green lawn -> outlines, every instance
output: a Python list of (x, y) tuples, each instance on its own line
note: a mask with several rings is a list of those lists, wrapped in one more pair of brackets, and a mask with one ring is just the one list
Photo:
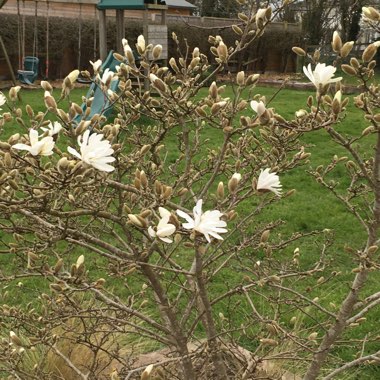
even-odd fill
[[(322, 130), (317, 132), (303, 136), (302, 141), (307, 151), (311, 153), (310, 162), (299, 168), (281, 177), (284, 190), (296, 189), (296, 193), (292, 197), (281, 200), (268, 207), (263, 216), (263, 220), (280, 219), (287, 223), (278, 231), (281, 235), (286, 236), (296, 231), (307, 232), (319, 229), (330, 229), (334, 231), (335, 237), (334, 243), (328, 254), (331, 264), (328, 273), (333, 270), (342, 272), (342, 276), (325, 288), (325, 294), (320, 295), (322, 305), (328, 307), (330, 302), (338, 303), (347, 290), (353, 266), (350, 256), (343, 249), (345, 245), (349, 245), (356, 249), (362, 247), (365, 242), (365, 236), (364, 232), (355, 220), (335, 198), (318, 184), (307, 172), (310, 168), (328, 164), (335, 154), (340, 156), (347, 155), (342, 149), (331, 142), (327, 133)], [(306, 99), (310, 92), (283, 90), (270, 105), (280, 114), (287, 118), (292, 118), (295, 111), (301, 108), (306, 108)], [(352, 97), (348, 106), (348, 117), (339, 125), (339, 130), (343, 133), (358, 136), (367, 125), (361, 114), (353, 105)], [(43, 110), (43, 90), (23, 90), (21, 94), (23, 109), (26, 104), (30, 104), (35, 111)], [(363, 373), (361, 369), (352, 371), (350, 375), (345, 374), (347, 379), (374, 379), (380, 377), (380, 372), (373, 367), (369, 367)], [(312, 260), (318, 250), (312, 239), (308, 239), (301, 250), (302, 254), (301, 260), (305, 263)], [(29, 301), (29, 293), (14, 284), (9, 290), (19, 302)], [(378, 290), (378, 284), (380, 277), (377, 273), (373, 273), (370, 280), (370, 284), (366, 290), (369, 294)], [(352, 336), (361, 337), (374, 328), (370, 323), (363, 327), (357, 327), (352, 330)], [(86, 89), (76, 89), (71, 93), (72, 100), (81, 105), (81, 96), (86, 93)], [(6, 124), (0, 138), (3, 140), (15, 133), (15, 129)], [(345, 183), (344, 177), (340, 178), (343, 171), (334, 171), (332, 179), (343, 183), (337, 186), (343, 190)], [(275, 90), (270, 88), (256, 88), (255, 93), (266, 95), (268, 100)], [(371, 312), (368, 318), (374, 325), (380, 316), (380, 312)], [(222, 289), (228, 281), (234, 282), (235, 273), (231, 273), (231, 278), (224, 279), (220, 286)], [(0, 267), (5, 268), (12, 264), (0, 256)], [(341, 351), (342, 355), (348, 359), (353, 352), (348, 348)], [(35, 291), (35, 284), (32, 280), (27, 287), (28, 291)], [(228, 87), (224, 96), (232, 96)], [(370, 145), (363, 148), (371, 154)], [(53, 94), (57, 97), (59, 90), (55, 89)], [(212, 129), (207, 136), (212, 137)], [(288, 250), (284, 255), (290, 255)]]

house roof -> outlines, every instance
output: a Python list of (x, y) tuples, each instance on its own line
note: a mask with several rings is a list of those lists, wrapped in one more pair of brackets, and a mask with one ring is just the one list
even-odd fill
[(166, 3), (169, 8), (183, 8), (192, 9), (197, 7), (187, 1), (183, 0), (165, 0)]
[(151, 1), (143, 0), (100, 0), (97, 5), (97, 8), (102, 10), (107, 9), (117, 9), (132, 10), (136, 10), (150, 8), (154, 8), (155, 6), (160, 7), (166, 7), (165, 1), (161, 0), (157, 0), (157, 4), (151, 4)]

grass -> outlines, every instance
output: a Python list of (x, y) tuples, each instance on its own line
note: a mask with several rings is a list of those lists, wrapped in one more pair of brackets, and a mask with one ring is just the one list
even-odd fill
[[(303, 136), (302, 141), (307, 151), (312, 153), (310, 163), (285, 175), (281, 179), (285, 191), (294, 188), (297, 193), (293, 196), (269, 206), (263, 217), (267, 220), (283, 219), (286, 223), (280, 230), (285, 237), (295, 231), (309, 232), (318, 229), (330, 229), (334, 231), (335, 239), (329, 254), (333, 270), (342, 272), (342, 276), (325, 290), (320, 302), (327, 307), (331, 301), (338, 304), (347, 291), (352, 269), (351, 257), (343, 250), (346, 244), (358, 249), (364, 245), (365, 235), (354, 219), (336, 199), (318, 184), (314, 180), (306, 171), (312, 167), (328, 164), (334, 155), (347, 155), (341, 148), (332, 143), (326, 131), (322, 130), (317, 132)], [(272, 105), (277, 112), (287, 118), (293, 117), (295, 111), (301, 108), (306, 108), (306, 98), (312, 92), (284, 90), (275, 98)], [(354, 106), (351, 98), (348, 108), (348, 117), (340, 124), (339, 129), (343, 134), (359, 135), (367, 125), (359, 111)], [(39, 290), (40, 283), (33, 280), (24, 281), (23, 286), (19, 286), (15, 283), (7, 289), (11, 297), (16, 298), (18, 303), (27, 303), (30, 298), (30, 293)], [(21, 91), (23, 107), (29, 103), (36, 111), (43, 110), (42, 102), (43, 90)], [(352, 337), (360, 337), (371, 331), (371, 322), (375, 324), (380, 314), (372, 312), (369, 317), (370, 323), (356, 328), (352, 330)], [(346, 379), (370, 379), (379, 376), (379, 370), (373, 367), (369, 367), (363, 372), (352, 372)], [(301, 259), (305, 264), (316, 254), (317, 248), (310, 239), (307, 245), (303, 246)], [(215, 284), (214, 293), (221, 291), (235, 282), (238, 274), (232, 272), (219, 283)], [(379, 274), (373, 273), (366, 290), (369, 294), (378, 290)], [(77, 89), (72, 92), (72, 100), (80, 104), (82, 95), (87, 91), (83, 89)], [(274, 90), (269, 88), (257, 88), (255, 92), (265, 96), (269, 99)], [(337, 188), (344, 189), (344, 177), (340, 178), (344, 170), (336, 171), (333, 178), (337, 181), (343, 181)], [(5, 139), (15, 132), (13, 128), (6, 125), (0, 139)], [(352, 352), (348, 347), (340, 350), (340, 355), (348, 361)], [(0, 256), (0, 265), (4, 268), (11, 266), (7, 258)], [(363, 148), (371, 155), (370, 143)], [(233, 96), (228, 87), (225, 96)], [(205, 136), (212, 138), (212, 130)], [(173, 150), (177, 149), (172, 138)], [(291, 251), (286, 251), (284, 255), (289, 255)], [(125, 288), (119, 292), (127, 292)], [(248, 311), (242, 310), (242, 315)], [(115, 281), (115, 287), (119, 282)]]

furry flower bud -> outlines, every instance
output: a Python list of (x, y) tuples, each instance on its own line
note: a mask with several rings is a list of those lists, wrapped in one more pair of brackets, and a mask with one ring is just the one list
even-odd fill
[(332, 44), (332, 48), (334, 52), (339, 53), (342, 47), (342, 41), (337, 31), (334, 31), (333, 35)]
[(162, 45), (159, 44), (155, 46), (154, 47), (152, 51), (152, 56), (154, 60), (158, 60), (160, 57), (163, 49)]

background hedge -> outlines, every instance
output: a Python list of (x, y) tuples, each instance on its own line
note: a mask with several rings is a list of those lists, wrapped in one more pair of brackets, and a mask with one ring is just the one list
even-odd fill
[[(98, 47), (94, 51), (94, 40), (95, 32), (97, 37), (98, 28), (93, 19), (82, 20), (81, 27), (81, 46), (79, 58), (79, 23), (78, 19), (60, 18), (51, 17), (49, 23), (50, 27), (49, 48), (49, 79), (62, 78), (79, 64), (81, 69), (89, 68), (89, 60), (94, 60), (99, 56)], [(292, 46), (301, 44), (302, 38), (301, 33), (291, 33), (284, 31), (267, 31), (258, 43), (253, 44), (236, 59), (235, 69), (247, 69), (251, 71), (262, 72), (267, 70), (281, 72), (295, 70), (295, 58), (291, 51)], [(175, 45), (171, 38), (172, 32), (176, 33), (180, 39), (186, 38), (191, 49), (197, 46), (204, 52), (208, 52), (210, 57), (208, 38), (209, 34), (220, 34), (228, 45), (234, 45), (236, 36), (231, 29), (212, 30), (195, 29), (184, 24), (168, 24), (169, 57), (178, 55)], [(0, 14), (0, 34), (3, 38), (14, 69), (17, 70), (19, 65), (18, 30), (18, 17), (13, 15)], [(45, 71), (46, 49), (46, 19), (42, 17), (37, 17), (37, 55), (40, 59), (40, 73), (43, 78)], [(33, 55), (33, 46), (35, 22), (35, 18), (28, 15), (25, 19), (25, 55)], [(125, 35), (132, 45), (142, 31), (142, 22), (126, 19), (125, 23), (126, 27)], [(108, 49), (116, 49), (116, 28), (114, 19), (107, 19), (107, 43)], [(4, 68), (5, 63), (2, 59), (1, 64), (3, 69), (0, 74), (3, 78), (6, 74)], [(253, 62), (247, 67), (243, 67), (243, 62)]]

